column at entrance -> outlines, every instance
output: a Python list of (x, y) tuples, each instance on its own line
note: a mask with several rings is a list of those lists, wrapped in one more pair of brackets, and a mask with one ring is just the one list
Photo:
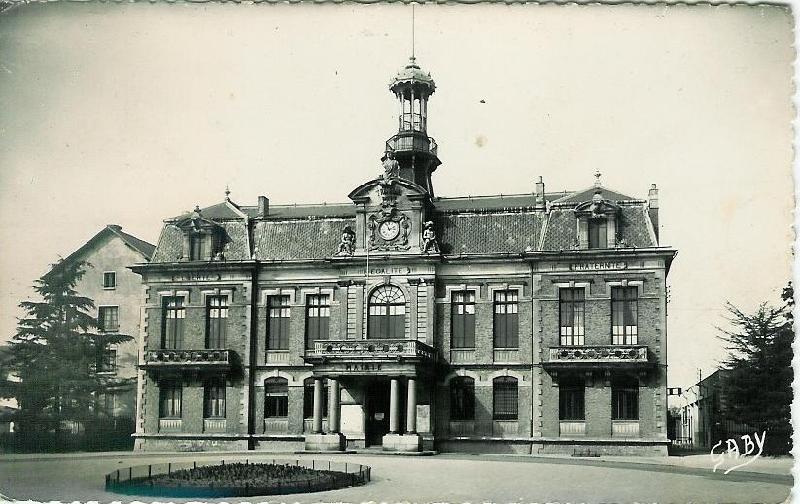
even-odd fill
[(383, 437), (383, 451), (417, 452), (421, 451), (421, 436), (416, 433), (416, 416), (417, 402), (416, 377), (407, 378), (406, 413), (406, 432), (401, 435), (401, 388), (400, 379), (395, 377), (390, 379), (390, 402), (389, 433)]
[(318, 434), (322, 433), (323, 417), (323, 377), (314, 377), (313, 418), (313, 433)]
[(340, 399), (339, 380), (331, 377), (328, 382), (329, 386), (329, 433), (322, 433), (323, 405), (323, 378), (315, 376), (314, 381), (313, 414), (313, 433), (305, 436), (305, 451), (318, 452), (343, 451), (346, 445), (346, 439), (340, 432)]
[(329, 428), (329, 432), (335, 434), (340, 432), (340, 398), (339, 381), (335, 377), (328, 380), (329, 396), (329, 411), (328, 416)]
[(416, 434), (416, 411), (417, 407), (416, 386), (416, 382), (415, 378), (409, 378), (407, 385), (407, 397), (406, 432), (409, 434)]
[(390, 434), (399, 434), (400, 422), (400, 384), (398, 378), (391, 378), (390, 387), (390, 424), (389, 428)]

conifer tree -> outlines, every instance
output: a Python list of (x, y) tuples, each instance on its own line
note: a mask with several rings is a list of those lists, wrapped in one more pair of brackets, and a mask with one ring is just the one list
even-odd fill
[(17, 378), (11, 389), (19, 407), (18, 427), (22, 440), (34, 441), (41, 434), (54, 432), (58, 435), (66, 420), (83, 424), (94, 417), (96, 395), (120, 383), (100, 376), (95, 372), (103, 348), (110, 344), (119, 343), (131, 339), (129, 335), (107, 334), (96, 331), (99, 322), (90, 314), (95, 305), (92, 300), (79, 294), (75, 289), (89, 264), (83, 261), (66, 262), (61, 260), (47, 273), (35, 282), (33, 288), (41, 301), (22, 301), (19, 305), (26, 313), (18, 322), (17, 331), (8, 348), (7, 369)]
[(791, 448), (791, 415), (790, 408), (793, 395), (791, 385), (793, 374), (791, 363), (793, 352), (791, 346), (794, 336), (792, 309), (794, 305), (792, 286), (790, 282), (782, 293), (783, 304), (778, 308), (762, 303), (753, 314), (745, 313), (728, 302), (727, 308), (731, 316), (732, 330), (723, 330), (722, 338), (726, 343), (730, 354), (723, 364), (727, 370), (724, 381), (727, 415), (734, 421), (767, 433), (765, 453), (770, 454), (788, 453)]

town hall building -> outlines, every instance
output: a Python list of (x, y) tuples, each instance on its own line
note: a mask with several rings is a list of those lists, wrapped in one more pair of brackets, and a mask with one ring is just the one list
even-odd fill
[(436, 88), (433, 80), (412, 58), (389, 86), (398, 103), (398, 131), (385, 143), (382, 174), (351, 190), (348, 203), (276, 206), (262, 195), (255, 206), (243, 206), (229, 199), (165, 221), (152, 261), (132, 267), (144, 281), (135, 443), (140, 450), (202, 450), (333, 451), (370, 448), (398, 452), (439, 451), (667, 455), (667, 273), (677, 251), (659, 244), (658, 191), (654, 184), (644, 200), (606, 188), (599, 177), (584, 190), (549, 193), (540, 177), (527, 194), (478, 197), (436, 197), (432, 177), (440, 164), (436, 142), (427, 134), (428, 102)]

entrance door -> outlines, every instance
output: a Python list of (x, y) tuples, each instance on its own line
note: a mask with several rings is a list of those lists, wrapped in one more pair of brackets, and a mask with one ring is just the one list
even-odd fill
[(366, 392), (365, 403), (367, 415), (365, 429), (366, 446), (382, 445), (382, 437), (389, 432), (390, 385), (388, 381), (378, 380), (370, 382)]

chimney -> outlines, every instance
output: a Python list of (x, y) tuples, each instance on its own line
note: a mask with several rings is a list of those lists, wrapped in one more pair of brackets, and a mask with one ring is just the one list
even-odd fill
[(267, 216), (269, 212), (269, 199), (265, 196), (262, 195), (258, 197), (258, 217), (262, 218)]
[(542, 211), (546, 209), (545, 192), (545, 186), (542, 177), (543, 176), (539, 176), (537, 181), (535, 185), (535, 203), (534, 208), (537, 210), (542, 210)]
[(656, 184), (652, 184), (648, 193), (648, 212), (655, 232), (656, 240), (659, 240), (659, 220), (658, 216), (659, 206), (658, 194), (659, 192)]

